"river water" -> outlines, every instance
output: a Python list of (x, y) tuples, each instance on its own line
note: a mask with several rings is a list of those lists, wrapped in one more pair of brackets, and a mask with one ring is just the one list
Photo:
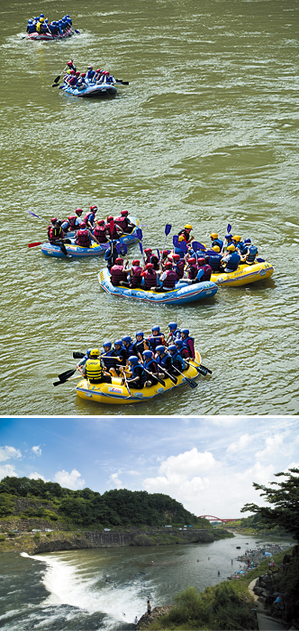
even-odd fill
[[(61, 631), (76, 629), (89, 631), (102, 629), (116, 631), (134, 629), (133, 620), (145, 613), (147, 597), (151, 599), (152, 607), (173, 603), (174, 595), (190, 585), (203, 590), (208, 586), (217, 584), (245, 565), (237, 561), (237, 556), (244, 554), (246, 549), (256, 549), (255, 537), (237, 535), (236, 537), (208, 544), (157, 546), (152, 547), (79, 550), (38, 555), (31, 557), (24, 553), (19, 554), (7, 553), (0, 557), (0, 626), (6, 631), (37, 629)], [(282, 545), (288, 547), (289, 543), (284, 540)], [(237, 551), (236, 546), (242, 547)]]
[[(3, 347), (0, 413), (16, 415), (91, 415), (108, 413), (106, 407), (81, 400), (74, 393), (75, 380), (54, 390), (52, 383), (54, 376), (74, 366), (71, 353), (143, 328), (147, 334), (156, 323), (166, 332), (169, 320), (190, 328), (205, 364), (213, 370), (213, 376), (202, 380), (196, 391), (186, 387), (144, 405), (113, 406), (113, 414), (298, 414), (295, 344), (297, 333), (299, 219), (298, 214), (299, 125), (298, 102), (298, 2), (270, 0), (150, 0), (119, 2), (83, 0), (72, 7), (73, 24), (81, 33), (62, 42), (32, 43), (23, 38), (28, 17), (44, 10), (52, 20), (66, 12), (64, 2), (2, 1), (0, 11), (0, 61), (3, 72), (1, 90), (1, 232), (4, 256), (1, 272), (2, 293), (1, 312)], [(126, 208), (144, 224), (144, 244), (162, 248), (166, 222), (173, 226), (169, 239), (187, 222), (191, 222), (196, 239), (209, 244), (209, 233), (216, 230), (223, 236), (229, 222), (234, 232), (257, 243), (261, 256), (275, 265), (273, 279), (243, 288), (220, 288), (215, 298), (180, 308), (142, 305), (108, 296), (99, 289), (97, 274), (103, 264), (101, 260), (53, 260), (42, 256), (39, 248), (28, 249), (28, 243), (45, 240), (47, 223), (29, 216), (29, 210), (48, 220), (53, 216), (64, 218), (79, 205), (86, 211), (91, 203), (98, 204), (100, 217)], [(116, 77), (130, 82), (112, 101), (88, 101), (67, 96), (50, 85), (72, 56), (82, 72), (90, 63), (110, 70)], [(130, 251), (136, 256), (139, 251), (137, 245)]]

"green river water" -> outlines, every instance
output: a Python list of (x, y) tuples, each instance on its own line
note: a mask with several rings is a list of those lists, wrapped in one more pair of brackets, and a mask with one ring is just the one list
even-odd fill
[[(2, 245), (1, 286), (2, 390), (0, 404), (1, 415), (44, 415), (147, 414), (151, 415), (298, 414), (297, 356), (298, 262), (299, 225), (298, 214), (299, 125), (298, 98), (299, 7), (295, 1), (175, 0), (79, 1), (70, 5), (57, 1), (31, 2), (2, 0), (0, 9), (1, 119), (1, 227)], [(29, 242), (46, 240), (46, 223), (29, 215), (29, 210), (47, 219), (56, 216), (63, 219), (79, 205), (86, 211), (91, 203), (98, 204), (100, 217), (126, 208), (144, 224), (144, 245), (162, 247), (166, 222), (173, 226), (169, 239), (189, 221), (198, 240), (208, 244), (211, 230), (223, 236), (229, 221), (234, 232), (257, 243), (260, 255), (274, 265), (275, 271), (271, 280), (236, 289), (220, 288), (214, 299), (179, 307), (148, 306), (108, 296), (100, 290), (97, 274), (104, 260), (53, 260), (42, 255), (39, 248), (28, 249)], [(213, 370), (213, 376), (202, 380), (195, 391), (187, 386), (145, 405), (103, 407), (77, 398), (74, 381), (54, 389), (52, 383), (56, 374), (75, 366), (71, 353), (143, 329), (147, 334), (155, 323), (166, 332), (169, 320), (189, 327), (205, 364)], [(89, 63), (111, 70), (115, 77), (129, 81), (129, 86), (119, 88), (117, 97), (110, 101), (75, 99), (50, 86), (71, 57), (82, 72)], [(24, 40), (27, 18), (43, 11), (52, 20), (69, 11), (80, 34), (61, 42), (35, 43)], [(136, 245), (130, 252), (135, 255), (140, 251)]]

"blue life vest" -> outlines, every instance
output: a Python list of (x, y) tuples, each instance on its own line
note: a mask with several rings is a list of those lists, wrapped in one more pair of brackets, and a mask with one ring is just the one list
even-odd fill
[(116, 351), (113, 349), (112, 349), (107, 353), (103, 353), (103, 356), (102, 361), (108, 371), (111, 367), (115, 368), (118, 361), (116, 357)]
[(216, 245), (218, 245), (220, 249), (220, 251), (222, 250), (223, 246), (223, 241), (218, 238), (212, 241), (211, 246), (212, 247)]
[(258, 252), (258, 248), (256, 246), (252, 245), (250, 245), (247, 249), (247, 256), (246, 263), (250, 264), (254, 263), (256, 256)]
[(215, 252), (215, 254), (209, 256), (209, 264), (211, 267), (213, 272), (216, 272), (220, 270), (221, 260), (221, 254)]
[(229, 272), (237, 270), (240, 260), (240, 255), (236, 251), (231, 254), (230, 255), (228, 260), (226, 264), (226, 271)]

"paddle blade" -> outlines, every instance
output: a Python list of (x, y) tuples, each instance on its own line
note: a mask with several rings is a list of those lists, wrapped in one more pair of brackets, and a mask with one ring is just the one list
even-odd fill
[(255, 259), (260, 263), (265, 262), (265, 260), (264, 259), (259, 257), (260, 258)]
[(165, 236), (166, 236), (170, 233), (172, 226), (171, 224), (166, 224), (165, 229)]
[(44, 242), (34, 242), (36, 243), (32, 243), (28, 244), (28, 246), (29, 248), (36, 247), (42, 244)]
[(140, 251), (143, 257), (143, 247), (141, 241), (139, 241), (139, 245)]
[(199, 384), (194, 381), (191, 380), (185, 377), (185, 381), (187, 382), (190, 387), (194, 389), (198, 387)]
[(81, 352), (78, 352), (74, 351), (73, 354), (73, 358), (76, 359), (81, 359), (86, 356), (85, 355), (85, 354)]
[(67, 379), (72, 376), (76, 372), (76, 368), (64, 372), (57, 376), (60, 381), (63, 381)]
[(76, 29), (74, 29), (75, 31), (75, 33), (80, 34), (80, 31)]
[(116, 249), (119, 256), (121, 252), (121, 245), (118, 241), (116, 244)]
[(59, 82), (61, 75), (59, 75), (54, 79), (53, 83), (56, 84)]
[(157, 250), (157, 254), (159, 261), (160, 259), (160, 252), (158, 248), (155, 250)]
[(205, 247), (200, 242), (194, 241), (192, 243), (192, 249), (196, 252), (198, 250), (205, 250)]
[(232, 228), (232, 227), (229, 223), (227, 226), (227, 233), (230, 233)]
[(143, 236), (142, 230), (139, 228), (137, 228), (136, 233), (136, 235), (140, 242), (142, 240)]
[(174, 235), (173, 238), (173, 243), (174, 247), (178, 247), (178, 235)]
[(122, 250), (124, 253), (124, 255), (126, 255), (128, 250), (127, 245), (125, 242), (122, 242), (121, 246)]
[(184, 241), (178, 242), (178, 246), (176, 247), (178, 247), (185, 253), (187, 252), (188, 248), (186, 241), (182, 240)]

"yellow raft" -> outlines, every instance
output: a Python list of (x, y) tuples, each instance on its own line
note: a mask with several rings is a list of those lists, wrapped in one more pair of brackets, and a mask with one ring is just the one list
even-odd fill
[(245, 285), (270, 278), (272, 276), (274, 269), (272, 265), (265, 261), (263, 262), (257, 262), (251, 265), (245, 264), (239, 265), (236, 271), (227, 273), (223, 272), (211, 274), (211, 280), (219, 286), (235, 287)]
[(147, 401), (155, 397), (186, 383), (186, 377), (194, 382), (199, 377), (201, 360), (200, 354), (196, 350), (195, 359), (190, 361), (189, 369), (185, 370), (183, 375), (177, 374), (177, 382), (175, 385), (168, 377), (162, 379), (165, 383), (165, 387), (158, 383), (149, 387), (145, 387), (141, 390), (130, 387), (128, 391), (126, 386), (122, 384), (122, 378), (112, 377), (112, 383), (107, 383), (91, 384), (87, 379), (83, 379), (77, 384), (76, 391), (78, 396), (84, 399), (106, 404), (129, 404), (138, 402)]

